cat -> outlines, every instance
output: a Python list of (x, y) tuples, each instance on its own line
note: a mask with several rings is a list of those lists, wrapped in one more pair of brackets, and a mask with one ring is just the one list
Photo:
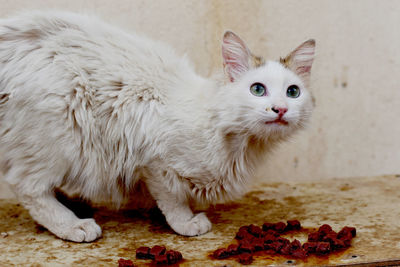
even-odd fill
[(242, 39), (231, 31), (224, 33), (222, 42), (223, 79), (205, 78), (197, 74), (187, 58), (178, 56), (166, 45), (135, 34), (129, 34), (92, 16), (59, 11), (32, 11), (17, 16), (0, 20), (0, 139), (1, 167), (4, 177), (34, 220), (60, 238), (77, 242), (92, 242), (102, 235), (101, 227), (91, 218), (80, 219), (56, 199), (54, 191), (60, 189), (66, 192), (78, 192), (82, 198), (113, 203), (117, 207), (127, 198), (145, 202), (155, 202), (169, 225), (176, 233), (187, 236), (201, 235), (211, 230), (211, 223), (204, 213), (194, 214), (190, 206), (194, 203), (211, 204), (239, 198), (246, 190), (256, 167), (262, 163), (263, 155), (308, 123), (313, 107), (311, 95), (308, 89), (316, 42), (312, 39), (303, 43), (279, 61), (268, 61), (253, 55)]

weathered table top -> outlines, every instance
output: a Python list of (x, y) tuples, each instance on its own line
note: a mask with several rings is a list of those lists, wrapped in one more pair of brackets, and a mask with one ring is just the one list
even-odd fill
[[(117, 266), (119, 258), (131, 259), (137, 266), (147, 265), (149, 261), (135, 259), (135, 249), (140, 246), (165, 245), (168, 249), (180, 250), (186, 259), (180, 266), (235, 266), (240, 265), (235, 259), (213, 260), (208, 256), (216, 249), (233, 242), (234, 234), (240, 226), (253, 223), (260, 225), (266, 221), (273, 222), (299, 219), (304, 227), (317, 227), (325, 223), (330, 224), (336, 232), (344, 226), (356, 226), (358, 236), (353, 240), (352, 247), (345, 251), (328, 257), (319, 258), (314, 256), (309, 257), (307, 261), (297, 260), (289, 261), (283, 257), (255, 256), (252, 266), (270, 266), (294, 265), (299, 266), (332, 265), (371, 266), (400, 265), (400, 176), (373, 177), (342, 179), (333, 179), (315, 182), (267, 183), (258, 184), (256, 188), (240, 200), (233, 203), (211, 207), (206, 211), (214, 227), (211, 232), (199, 237), (184, 237), (176, 235), (171, 231), (157, 212), (141, 212), (128, 210), (112, 211), (105, 208), (94, 209), (94, 217), (103, 229), (103, 237), (95, 242), (81, 244), (60, 240), (34, 222), (26, 211), (14, 200), (0, 200), (0, 266), (94, 266)], [(304, 242), (306, 236), (294, 236)]]

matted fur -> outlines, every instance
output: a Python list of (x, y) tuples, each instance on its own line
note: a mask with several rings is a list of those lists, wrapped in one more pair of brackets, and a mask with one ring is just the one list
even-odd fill
[[(2, 168), (6, 179), (34, 219), (61, 238), (79, 242), (94, 240), (101, 235), (100, 227), (91, 219), (81, 220), (54, 198), (54, 190), (59, 188), (80, 193), (82, 197), (93, 200), (110, 201), (117, 205), (127, 198), (139, 200), (145, 196), (135, 185), (146, 188), (166, 217), (168, 223), (178, 233), (191, 236), (205, 233), (211, 229), (211, 224), (203, 213), (194, 215), (189, 207), (190, 202), (213, 203), (240, 197), (245, 191), (255, 168), (264, 154), (307, 122), (312, 108), (310, 95), (298, 75), (279, 63), (253, 56), (246, 47), (246, 53), (258, 62), (235, 71), (235, 82), (224, 82), (204, 78), (196, 74), (187, 59), (177, 56), (168, 46), (134, 34), (128, 34), (93, 17), (61, 12), (30, 12), (12, 18), (0, 20), (0, 147), (2, 155)], [(288, 125), (268, 124), (264, 122), (275, 120), (277, 115), (270, 109), (277, 105), (289, 108), (284, 118), (288, 121)], [(248, 89), (255, 81), (268, 85), (268, 96), (256, 98)], [(302, 91), (300, 98), (288, 99), (285, 95), (286, 87), (296, 83)], [(234, 44), (236, 39), (230, 42), (225, 40), (225, 44)]]

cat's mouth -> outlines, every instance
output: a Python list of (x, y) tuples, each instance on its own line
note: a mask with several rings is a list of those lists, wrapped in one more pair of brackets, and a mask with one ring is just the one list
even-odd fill
[(268, 121), (264, 123), (266, 124), (275, 124), (284, 125), (288, 125), (288, 122), (287, 121), (280, 118), (278, 119), (277, 119), (273, 121)]

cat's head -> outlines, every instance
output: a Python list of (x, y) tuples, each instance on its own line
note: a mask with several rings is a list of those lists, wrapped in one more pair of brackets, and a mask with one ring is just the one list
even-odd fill
[(231, 125), (233, 131), (245, 131), (262, 138), (263, 137), (276, 136), (285, 137), (298, 128), (302, 128), (309, 119), (313, 106), (311, 95), (307, 88), (309, 84), (311, 67), (313, 62), (315, 47), (315, 40), (309, 40), (303, 43), (285, 57), (277, 61), (266, 61), (262, 58), (253, 55), (243, 41), (234, 33), (227, 31), (223, 36), (222, 52), (225, 74), (228, 80), (219, 95), (225, 99), (220, 104), (223, 110), (226, 126)]

